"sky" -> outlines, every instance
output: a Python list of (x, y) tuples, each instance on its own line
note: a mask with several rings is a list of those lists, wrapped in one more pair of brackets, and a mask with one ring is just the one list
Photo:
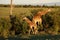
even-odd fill
[[(60, 0), (13, 0), (13, 4), (27, 4), (25, 5), (31, 4), (35, 5), (36, 4), (47, 3), (53, 3), (60, 2)], [(0, 0), (0, 4), (10, 4), (10, 0)]]

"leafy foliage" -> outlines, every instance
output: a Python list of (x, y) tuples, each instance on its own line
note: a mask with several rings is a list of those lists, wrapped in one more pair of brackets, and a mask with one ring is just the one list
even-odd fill
[[(23, 16), (25, 16), (31, 20), (32, 21), (33, 16), (39, 11), (41, 11), (45, 8), (42, 8), (38, 9), (30, 9), (32, 10), (28, 9), (29, 11), (28, 12), (26, 11), (23, 12), (23, 14), (13, 16), (15, 15), (12, 15), (12, 19), (9, 15), (9, 18), (1, 18), (0, 16), (0, 35), (6, 37), (11, 36), (9, 35), (13, 35), (11, 33), (14, 33), (14, 35), (24, 34), (28, 33), (29, 27), (28, 23), (24, 21), (23, 22), (23, 18), (22, 20)], [(54, 33), (59, 34), (60, 32), (60, 8), (52, 8), (52, 12), (47, 13), (47, 14), (42, 16), (43, 24), (42, 22), (44, 30), (44, 31), (48, 31), (46, 33), (48, 32), (51, 33), (56, 32)], [(30, 12), (29, 14), (27, 13)], [(25, 10), (24, 8), (23, 10)], [(25, 13), (24, 14), (24, 12), (25, 12)], [(13, 29), (13, 30), (12, 31), (12, 29)], [(13, 31), (14, 31), (15, 32), (13, 32)]]

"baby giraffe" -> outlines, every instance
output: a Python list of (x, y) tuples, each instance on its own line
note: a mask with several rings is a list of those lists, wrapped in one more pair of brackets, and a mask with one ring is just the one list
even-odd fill
[(25, 20), (29, 25), (29, 35), (32, 30), (34, 35), (35, 34), (37, 33), (37, 26), (36, 28), (37, 25), (31, 21), (26, 17), (24, 17), (23, 20)]
[(42, 17), (41, 19), (42, 15), (48, 14), (46, 13), (51, 11), (51, 9), (47, 8), (49, 9), (43, 10), (45, 11), (40, 11), (35, 15), (34, 15), (32, 20), (36, 25), (37, 23), (37, 27), (38, 25), (42, 27), (40, 28), (43, 29), (42, 24)]

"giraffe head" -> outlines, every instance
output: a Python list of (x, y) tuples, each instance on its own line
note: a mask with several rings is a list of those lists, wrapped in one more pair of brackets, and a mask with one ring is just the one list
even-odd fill
[(48, 8), (47, 11), (50, 12), (51, 12), (51, 8)]
[(25, 17), (24, 16), (23, 21), (27, 19), (27, 17)]
[(25, 19), (27, 19), (27, 17), (22, 18)]

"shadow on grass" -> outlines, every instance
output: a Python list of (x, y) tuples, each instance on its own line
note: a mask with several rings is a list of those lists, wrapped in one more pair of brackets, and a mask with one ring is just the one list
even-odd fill
[(60, 40), (60, 35), (53, 35), (55, 36), (49, 35), (31, 35), (33, 36), (29, 36), (29, 38), (23, 38), (19, 36), (15, 37), (10, 37), (6, 38), (0, 37), (0, 40)]

